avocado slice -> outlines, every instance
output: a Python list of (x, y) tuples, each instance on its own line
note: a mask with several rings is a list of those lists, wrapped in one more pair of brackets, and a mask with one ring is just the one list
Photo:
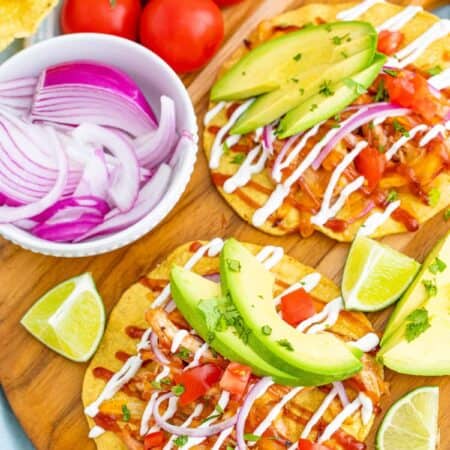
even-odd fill
[(374, 53), (374, 47), (372, 46), (334, 64), (315, 65), (290, 80), (277, 90), (259, 97), (241, 117), (232, 129), (230, 134), (246, 134), (260, 127), (273, 122), (298, 106), (308, 103), (308, 99), (318, 97), (325, 100), (334, 97), (335, 84), (342, 79), (352, 76), (368, 66), (373, 59)]
[[(252, 368), (253, 373), (260, 376), (271, 376), (275, 382), (285, 385), (296, 386), (301, 385), (298, 379), (271, 365), (262, 358), (250, 347), (244, 344), (231, 327), (227, 328), (223, 331), (211, 330), (207, 323), (211, 317), (207, 318), (202, 308), (202, 303), (207, 302), (214, 309), (221, 294), (220, 285), (204, 278), (188, 270), (176, 266), (171, 270), (170, 279), (172, 296), (178, 308), (189, 323), (202, 338), (215, 350), (226, 358), (239, 363), (247, 365)], [(213, 338), (209, 340), (210, 336), (213, 331)]]
[(343, 49), (349, 44), (371, 36), (375, 48), (377, 34), (372, 25), (366, 22), (352, 21), (326, 24), (318, 26), (309, 26), (299, 31), (290, 33), (263, 43), (248, 53), (216, 82), (211, 91), (211, 101), (232, 100), (241, 100), (273, 91), (287, 81), (311, 67), (329, 63), (344, 58), (348, 51), (348, 56), (362, 50)]
[[(421, 270), (402, 298), (397, 305), (387, 324), (383, 337), (381, 341), (381, 346), (384, 347), (401, 326), (409, 314), (420, 307), (427, 301), (428, 297), (423, 281), (429, 279), (436, 278), (436, 283), (443, 285), (441, 290), (438, 286), (437, 299), (447, 295), (450, 305), (450, 292), (448, 291), (450, 263), (450, 232), (446, 237), (437, 243), (424, 262)], [(447, 268), (445, 272), (440, 272), (435, 275), (431, 274), (429, 269), (436, 260), (437, 257), (446, 264)], [(447, 284), (447, 288), (443, 287)]]
[(331, 91), (335, 93), (331, 96), (327, 97), (317, 94), (306, 101), (293, 110), (289, 111), (281, 121), (278, 130), (278, 136), (282, 139), (292, 136), (310, 128), (318, 123), (328, 119), (341, 111), (347, 106), (352, 103), (361, 95), (362, 91), (368, 88), (377, 77), (386, 61), (386, 56), (377, 53), (370, 66), (359, 73), (337, 83), (331, 87)]
[(222, 289), (228, 300), (234, 304), (238, 315), (236, 328), (242, 340), (270, 364), (299, 378), (302, 386), (312, 386), (325, 384), (350, 377), (361, 370), (362, 366), (361, 362), (355, 355), (350, 347), (331, 333), (307, 334), (301, 333), (281, 319), (277, 313), (273, 299), (274, 276), (241, 244), (233, 239), (226, 241), (220, 257)]

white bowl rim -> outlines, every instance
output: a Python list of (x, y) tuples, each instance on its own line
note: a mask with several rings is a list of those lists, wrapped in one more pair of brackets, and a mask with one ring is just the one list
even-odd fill
[(13, 225), (8, 224), (0, 225), (0, 235), (17, 245), (30, 251), (47, 255), (71, 258), (97, 255), (113, 251), (128, 245), (139, 239), (160, 224), (176, 205), (187, 187), (192, 175), (197, 157), (199, 141), (197, 119), (193, 105), (187, 90), (179, 77), (168, 64), (157, 55), (148, 49), (137, 43), (127, 39), (111, 35), (96, 33), (77, 33), (54, 37), (36, 44), (21, 51), (10, 58), (0, 66), (0, 73), (18, 58), (22, 58), (29, 54), (44, 51), (47, 46), (52, 45), (57, 41), (63, 43), (87, 40), (93, 46), (93, 40), (108, 41), (113, 45), (122, 45), (127, 46), (138, 55), (150, 59), (164, 71), (178, 89), (179, 101), (184, 101), (189, 113), (186, 129), (193, 137), (191, 149), (187, 151), (181, 172), (171, 184), (165, 195), (158, 205), (145, 217), (127, 229), (91, 241), (80, 243), (57, 243), (38, 238), (23, 230)]

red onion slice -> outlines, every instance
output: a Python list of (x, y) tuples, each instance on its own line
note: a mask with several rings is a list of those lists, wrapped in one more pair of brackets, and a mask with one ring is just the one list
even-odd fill
[(32, 92), (34, 92), (37, 81), (37, 77), (25, 77), (6, 81), (0, 82), (0, 93), (2, 94), (10, 92), (20, 92), (21, 89), (31, 89)]
[(97, 145), (101, 145), (110, 151), (118, 160), (120, 165), (115, 177), (111, 182), (109, 193), (115, 204), (122, 212), (128, 212), (134, 205), (138, 196), (139, 190), (139, 180), (140, 176), (138, 163), (132, 147), (128, 143), (119, 136), (104, 128), (90, 124), (84, 124), (73, 131), (72, 135), (76, 138), (83, 142)]
[(170, 361), (164, 354), (160, 349), (158, 345), (158, 338), (157, 334), (153, 332), (150, 338), (150, 340), (151, 348), (155, 356), (155, 357), (161, 364), (168, 365), (170, 364)]
[(287, 140), (279, 154), (278, 154), (273, 166), (272, 173), (272, 177), (276, 182), (280, 182), (282, 177), (282, 170), (281, 165), (288, 153), (291, 148), (300, 135), (297, 134), (291, 137)]
[(83, 172), (83, 174), (75, 191), (74, 196), (93, 196), (102, 198), (106, 198), (108, 190), (109, 176), (104, 152), (100, 149), (94, 151), (91, 159), (87, 163)]
[(204, 275), (204, 278), (208, 279), (208, 280), (216, 283), (220, 283), (220, 274), (218, 273), (214, 274), (212, 274)]
[(264, 126), (263, 133), (263, 142), (265, 151), (268, 152), (269, 155), (273, 154), (273, 143), (275, 139), (273, 126), (271, 124)]
[(162, 429), (173, 435), (202, 438), (206, 438), (218, 434), (224, 430), (233, 427), (236, 422), (236, 415), (220, 423), (215, 423), (208, 426), (195, 428), (172, 425), (165, 421), (159, 412), (159, 408), (163, 402), (167, 401), (175, 395), (171, 393), (160, 396), (154, 405), (153, 412), (153, 416), (157, 425)]

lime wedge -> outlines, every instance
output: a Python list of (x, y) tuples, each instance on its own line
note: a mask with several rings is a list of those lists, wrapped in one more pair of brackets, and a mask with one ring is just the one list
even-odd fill
[(377, 433), (376, 446), (376, 450), (436, 450), (438, 443), (438, 421), (439, 399), (439, 391), (438, 387), (422, 387), (412, 391), (396, 402), (388, 411)]
[(400, 297), (410, 284), (420, 268), (420, 264), (407, 256), (366, 237), (356, 237), (351, 247), (344, 270), (342, 286), (342, 295), (345, 302), (346, 309), (369, 312), (383, 309), (395, 302)]
[(87, 273), (63, 282), (51, 290), (35, 303), (22, 319), (21, 324), (35, 337), (51, 349), (71, 360), (79, 362), (87, 361), (93, 354), (97, 348), (104, 332), (105, 322), (105, 309), (101, 298), (98, 293), (91, 275)]

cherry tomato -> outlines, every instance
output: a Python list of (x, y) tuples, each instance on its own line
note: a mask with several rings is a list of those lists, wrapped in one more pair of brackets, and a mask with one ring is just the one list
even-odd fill
[(156, 448), (160, 448), (163, 446), (165, 439), (164, 433), (162, 431), (158, 431), (149, 434), (145, 436), (144, 443), (144, 450), (151, 450)]
[(244, 0), (213, 0), (221, 7), (223, 7), (236, 4), (241, 2)]
[(427, 80), (421, 74), (406, 70), (395, 72), (394, 76), (388, 74), (384, 75), (385, 85), (388, 91), (389, 97), (392, 103), (395, 103), (403, 107), (410, 108), (430, 121), (439, 113), (439, 103), (430, 90)]
[(329, 447), (320, 444), (314, 443), (306, 439), (300, 439), (299, 443), (298, 444), (298, 450), (330, 450)]
[(140, 12), (141, 14), (141, 0), (65, 0), (61, 12), (61, 26), (64, 33), (91, 32), (95, 32), (116, 35), (133, 40), (137, 40)]
[(368, 182), (368, 187), (371, 191), (375, 189), (379, 183), (384, 173), (386, 164), (386, 160), (385, 156), (376, 149), (372, 147), (367, 147), (356, 157), (355, 164), (356, 168), (360, 174), (364, 176)]
[(179, 400), (179, 404), (182, 406), (191, 403), (206, 394), (206, 393), (214, 384), (218, 383), (221, 378), (223, 371), (217, 366), (213, 364), (206, 364), (185, 371), (175, 376), (175, 380), (177, 384), (183, 385), (184, 391)]
[(283, 320), (293, 326), (295, 326), (315, 314), (315, 310), (312, 298), (303, 288), (301, 288), (284, 296), (281, 300), (281, 311)]
[(144, 9), (141, 19), (140, 32), (141, 42), (164, 59), (177, 73), (185, 73), (197, 70), (204, 66), (216, 53), (223, 41), (224, 35), (224, 23), (219, 7), (211, 0), (151, 0)]
[(378, 51), (387, 55), (392, 55), (396, 53), (400, 48), (404, 40), (404, 34), (399, 31), (394, 31), (384, 30), (379, 33), (378, 40)]
[(221, 388), (238, 396), (241, 396), (245, 392), (251, 373), (251, 369), (247, 366), (232, 362), (228, 366), (220, 381), (220, 386)]

